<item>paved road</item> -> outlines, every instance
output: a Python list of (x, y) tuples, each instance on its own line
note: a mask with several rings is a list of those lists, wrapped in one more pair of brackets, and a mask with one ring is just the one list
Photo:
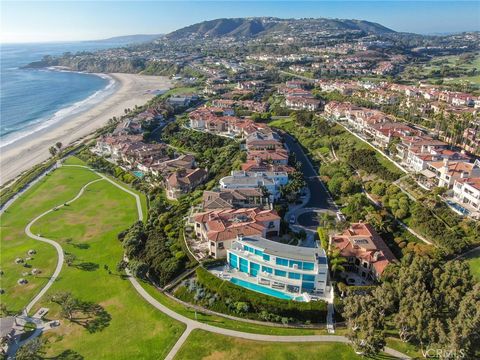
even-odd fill
[[(325, 210), (335, 212), (338, 210), (325, 186), (318, 176), (318, 172), (313, 165), (308, 157), (304, 152), (300, 145), (293, 137), (288, 134), (284, 134), (285, 142), (291, 152), (295, 154), (298, 161), (302, 162), (302, 170), (306, 179), (307, 185), (310, 191), (310, 196), (309, 201), (305, 204), (304, 208), (310, 208), (320, 212)], [(312, 212), (302, 212), (297, 221), (299, 224), (308, 228), (315, 229), (318, 225), (317, 214)]]

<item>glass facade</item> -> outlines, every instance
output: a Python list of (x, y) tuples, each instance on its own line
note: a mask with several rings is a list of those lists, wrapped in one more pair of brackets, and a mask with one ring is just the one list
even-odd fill
[(234, 268), (238, 268), (238, 258), (235, 254), (229, 253), (229, 262), (230, 266)]
[(288, 275), (289, 278), (292, 279), (299, 279), (301, 278), (301, 274), (297, 273), (295, 273), (289, 272)]
[(240, 258), (239, 265), (239, 269), (241, 272), (248, 273), (248, 261), (246, 259)]
[(250, 274), (253, 276), (257, 276), (260, 269), (260, 265), (256, 263), (252, 262), (250, 262)]
[(262, 272), (265, 272), (271, 274), (273, 273), (273, 269), (270, 267), (262, 266)]
[(274, 273), (276, 276), (285, 277), (286, 277), (286, 273), (287, 275), (286, 271), (275, 269)]
[[(326, 260), (321, 257), (314, 261), (304, 261), (290, 258), (285, 252), (285, 257), (280, 257), (266, 253), (262, 248), (257, 248), (245, 243), (241, 243), (237, 251), (234, 249), (228, 251), (228, 262), (231, 267), (236, 269), (255, 278), (263, 276), (267, 278), (271, 278), (267, 274), (274, 276), (272, 280), (291, 287), (296, 287), (296, 290), (289, 290), (295, 292), (311, 292), (315, 290), (323, 291), (326, 280), (326, 272), (323, 268), (321, 272), (317, 270), (317, 266)], [(247, 254), (242, 251), (249, 252)]]

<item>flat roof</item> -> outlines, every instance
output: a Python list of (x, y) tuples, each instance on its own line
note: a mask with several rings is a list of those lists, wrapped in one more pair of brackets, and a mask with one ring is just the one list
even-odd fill
[[(264, 238), (260, 236), (245, 236), (240, 240), (239, 238), (237, 241), (252, 245), (252, 246), (264, 249), (265, 253), (280, 257), (298, 260), (313, 262), (318, 262), (317, 259), (316, 254), (319, 253), (321, 259), (322, 256), (321, 249), (315, 248), (310, 248), (291, 245), (285, 244), (270, 240)], [(319, 262), (321, 264), (323, 263)]]

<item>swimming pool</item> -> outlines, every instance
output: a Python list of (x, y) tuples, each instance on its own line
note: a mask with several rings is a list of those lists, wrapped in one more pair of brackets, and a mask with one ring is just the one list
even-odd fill
[(303, 296), (294, 296), (283, 292), (278, 290), (273, 289), (253, 283), (239, 279), (239, 278), (232, 277), (230, 280), (233, 283), (237, 285), (251, 290), (257, 292), (267, 295), (282, 299), (289, 300), (304, 301)]
[(463, 215), (468, 216), (470, 213), (471, 212), (460, 205), (452, 201), (448, 200), (447, 203), (450, 207), (456, 210)]
[(133, 173), (136, 177), (141, 179), (142, 178), (144, 177), (144, 173), (141, 171), (133, 171)]

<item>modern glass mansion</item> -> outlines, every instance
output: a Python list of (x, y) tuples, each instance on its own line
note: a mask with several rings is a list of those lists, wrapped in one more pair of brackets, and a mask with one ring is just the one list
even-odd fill
[(282, 290), (292, 293), (310, 293), (321, 297), (326, 295), (327, 276), (328, 270), (327, 260), (324, 249), (318, 248), (310, 248), (288, 245), (266, 239), (260, 236), (253, 236), (243, 237), (239, 236), (233, 243), (231, 249), (227, 250), (227, 261), (231, 268), (237, 269), (240, 276), (253, 282), (276, 289)]

